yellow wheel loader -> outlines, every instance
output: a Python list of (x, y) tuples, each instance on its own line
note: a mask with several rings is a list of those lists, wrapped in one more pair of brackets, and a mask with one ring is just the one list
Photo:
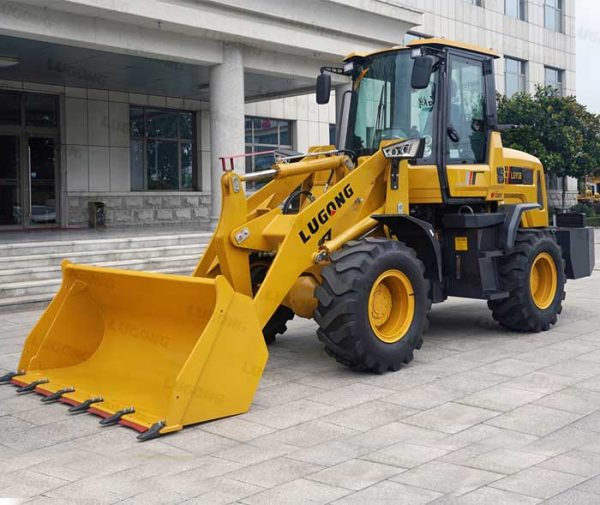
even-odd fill
[[(186, 426), (248, 411), (269, 355), (264, 339), (272, 341), (293, 315), (316, 319), (319, 337), (329, 355), (355, 370), (381, 373), (400, 369), (422, 345), (430, 305), (454, 296), (486, 300), (494, 318), (509, 330), (532, 332), (548, 330), (560, 314), (566, 280), (590, 276), (594, 262), (592, 231), (573, 215), (561, 214), (557, 227), (549, 227), (544, 169), (536, 157), (503, 147), (497, 118), (492, 51), (439, 39), (427, 39), (369, 54), (349, 54), (341, 68), (324, 68), (317, 80), (317, 102), (327, 102), (331, 89), (331, 71), (350, 76), (351, 88), (344, 94), (337, 146), (312, 147), (307, 154), (280, 155), (271, 169), (244, 175), (228, 170), (222, 177), (222, 214), (214, 235), (192, 277), (132, 272), (63, 263), (63, 285), (27, 339), (17, 371), (1, 379), (18, 386), (17, 393), (39, 392), (45, 401), (69, 403), (71, 413), (91, 412), (102, 417), (102, 425), (120, 424), (139, 430), (142, 441)], [(244, 183), (262, 181), (258, 190), (247, 196)]]

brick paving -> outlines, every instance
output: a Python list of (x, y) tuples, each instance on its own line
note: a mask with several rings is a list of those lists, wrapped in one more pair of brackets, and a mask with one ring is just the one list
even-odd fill
[[(270, 348), (270, 360), (250, 413), (197, 426), (145, 443), (137, 443), (134, 432), (121, 427), (100, 428), (96, 416), (67, 416), (65, 405), (41, 405), (38, 396), (17, 397), (12, 386), (0, 387), (0, 498), (20, 498), (29, 503), (104, 503), (292, 504), (297, 503), (380, 504), (600, 504), (600, 271), (591, 278), (568, 283), (566, 305), (558, 325), (548, 332), (524, 335), (502, 331), (492, 320), (484, 302), (454, 299), (433, 308), (424, 346), (411, 364), (397, 373), (379, 376), (351, 372), (327, 357), (316, 337), (314, 323), (302, 320), (291, 323), (289, 332)], [(0, 371), (14, 369), (26, 334), (39, 316), (40, 311), (0, 314)]]

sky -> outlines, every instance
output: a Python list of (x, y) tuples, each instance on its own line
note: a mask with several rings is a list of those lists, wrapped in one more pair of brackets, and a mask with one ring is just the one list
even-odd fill
[(577, 65), (576, 69), (577, 81), (576, 85), (578, 101), (586, 105), (591, 112), (600, 114), (600, 0), (576, 0), (576, 23)]

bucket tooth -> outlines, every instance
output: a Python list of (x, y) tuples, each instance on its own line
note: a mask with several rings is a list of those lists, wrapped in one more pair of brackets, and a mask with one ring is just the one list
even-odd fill
[(164, 428), (166, 423), (163, 420), (154, 424), (145, 432), (141, 433), (137, 436), (137, 440), (142, 442), (159, 437), (161, 435), (160, 431)]
[(76, 390), (72, 387), (67, 387), (69, 388), (64, 388), (57, 391), (53, 394), (45, 397), (41, 399), (41, 402), (48, 404), (58, 402), (64, 394), (71, 393), (75, 391)]
[(25, 386), (18, 388), (16, 392), (19, 394), (25, 394), (33, 392), (39, 385), (47, 384), (50, 381), (47, 379), (41, 379), (33, 382)]
[(135, 413), (134, 407), (129, 407), (118, 411), (111, 416), (100, 420), (100, 425), (105, 426), (110, 426), (118, 424), (123, 416)]
[(16, 371), (14, 372), (10, 372), (0, 377), (0, 384), (7, 384), (11, 382), (13, 378), (20, 376), (25, 374), (25, 372), (20, 371)]
[(86, 400), (78, 405), (73, 406), (68, 409), (68, 412), (72, 414), (77, 414), (86, 412), (93, 404), (102, 402), (105, 400), (101, 397), (96, 397)]

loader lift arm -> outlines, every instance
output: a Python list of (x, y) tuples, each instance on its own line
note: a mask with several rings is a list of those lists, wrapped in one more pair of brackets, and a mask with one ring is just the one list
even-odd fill
[[(298, 278), (316, 264), (322, 262), (343, 243), (363, 235), (379, 225), (370, 216), (382, 210), (385, 194), (373, 190), (384, 176), (387, 164), (377, 160), (354, 169), (349, 156), (343, 154), (308, 158), (300, 162), (278, 165), (275, 179), (247, 199), (241, 184), (246, 178), (233, 172), (226, 173), (222, 180), (223, 200), (221, 217), (214, 236), (198, 266), (194, 275), (205, 276), (214, 271), (217, 265), (234, 288), (248, 286), (250, 279), (248, 260), (252, 252), (274, 253), (273, 263), (253, 300), (260, 324), (265, 324), (285, 298)], [(314, 202), (306, 201), (297, 214), (283, 214), (280, 204), (298, 186), (308, 186), (313, 192)], [(325, 172), (332, 185), (320, 186), (318, 177)], [(319, 149), (331, 153), (331, 145)], [(351, 227), (340, 223), (355, 223)], [(335, 240), (343, 234), (343, 241)]]

